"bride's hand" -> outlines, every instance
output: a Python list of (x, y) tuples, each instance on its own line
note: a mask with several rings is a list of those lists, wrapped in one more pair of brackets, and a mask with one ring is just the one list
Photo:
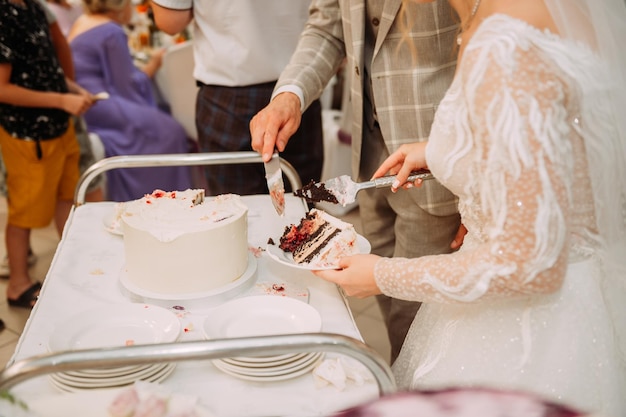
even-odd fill
[(417, 142), (415, 143), (402, 145), (383, 162), (373, 175), (372, 178), (377, 178), (388, 174), (396, 176), (396, 180), (391, 187), (394, 192), (401, 186), (404, 188), (410, 188), (413, 186), (421, 186), (422, 180), (418, 179), (413, 183), (406, 183), (408, 177), (412, 171), (427, 168), (425, 153), (427, 142)]
[(323, 279), (334, 283), (340, 286), (348, 296), (352, 296), (362, 298), (374, 295), (380, 294), (381, 292), (376, 283), (374, 277), (374, 266), (380, 257), (375, 255), (367, 254), (369, 255), (362, 254), (345, 257), (339, 260), (339, 266), (341, 269), (334, 270), (312, 271), (315, 275)]

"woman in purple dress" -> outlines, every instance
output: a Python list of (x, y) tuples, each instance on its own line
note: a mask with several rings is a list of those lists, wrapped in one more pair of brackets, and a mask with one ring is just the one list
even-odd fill
[[(192, 145), (182, 126), (168, 114), (158, 107), (153, 93), (151, 78), (160, 66), (162, 53), (156, 53), (143, 69), (138, 69), (133, 62), (127, 38), (122, 26), (130, 21), (132, 14), (131, 0), (84, 0), (85, 14), (76, 21), (68, 36), (75, 63), (76, 81), (91, 93), (108, 92), (110, 97), (95, 104), (84, 116), (90, 130), (99, 135), (103, 143), (106, 156), (178, 153), (189, 153)], [(189, 167), (157, 167), (153, 168), (129, 168), (107, 171), (107, 198), (114, 201), (125, 201), (139, 198), (155, 189), (172, 190), (182, 190), (193, 187)]]

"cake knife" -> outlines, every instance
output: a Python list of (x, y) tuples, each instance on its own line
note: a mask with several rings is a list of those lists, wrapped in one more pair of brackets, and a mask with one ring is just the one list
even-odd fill
[(284, 185), (278, 152), (275, 152), (270, 160), (264, 164), (266, 174), (266, 178), (270, 196), (274, 207), (279, 216), (283, 216), (285, 207), (285, 201), (284, 194), (285, 190)]
[[(354, 202), (358, 192), (364, 189), (390, 187), (397, 177), (395, 175), (385, 176), (368, 181), (359, 183), (355, 182), (346, 174), (341, 176), (317, 183), (312, 182), (298, 190), (294, 191), (294, 195), (304, 198), (309, 202), (316, 202), (325, 201), (345, 206)], [(406, 182), (413, 182), (418, 179), (430, 179), (434, 178), (429, 170), (425, 170), (413, 171), (409, 176)]]

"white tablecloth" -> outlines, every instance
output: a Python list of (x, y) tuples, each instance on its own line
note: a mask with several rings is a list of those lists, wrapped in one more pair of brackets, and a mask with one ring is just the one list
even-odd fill
[[(113, 308), (132, 301), (119, 283), (120, 275), (124, 265), (123, 237), (106, 232), (103, 221), (113, 211), (113, 202), (85, 204), (73, 210), (47, 276), (39, 299), (19, 341), (12, 361), (46, 353), (48, 340), (56, 326), (72, 326), (68, 319), (79, 312), (102, 306)], [(342, 391), (332, 386), (319, 387), (311, 374), (284, 381), (259, 383), (240, 380), (225, 374), (214, 367), (210, 361), (179, 362), (172, 375), (161, 383), (176, 391), (200, 396), (203, 403), (218, 416), (323, 415), (378, 396), (378, 389), (373, 380), (362, 385), (350, 384)], [(319, 279), (309, 272), (282, 265), (271, 259), (263, 250), (257, 259), (258, 282), (241, 295), (255, 294), (273, 283), (286, 283), (309, 288), (309, 303), (322, 314), (322, 332), (337, 333), (362, 340), (345, 299), (335, 286)], [(282, 219), (274, 212), (268, 195), (242, 197), (249, 210), (249, 243), (251, 248), (265, 248), (268, 238), (279, 236), (287, 224), (297, 223), (305, 211), (300, 200), (287, 195), (286, 215)], [(203, 338), (202, 324), (212, 308), (194, 307), (179, 316), (184, 331), (180, 340), (199, 340)], [(13, 391), (27, 402), (43, 395), (61, 395), (44, 375), (14, 386)], [(199, 258), (199, 269), (210, 270), (210, 265), (203, 265)]]

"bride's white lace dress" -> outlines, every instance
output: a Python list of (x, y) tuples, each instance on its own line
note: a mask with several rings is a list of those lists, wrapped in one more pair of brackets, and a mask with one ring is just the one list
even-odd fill
[(595, 254), (597, 248), (593, 197), (586, 159), (585, 138), (577, 132), (581, 123), (598, 123), (598, 129), (609, 129), (602, 121), (602, 102), (592, 103), (593, 115), (580, 105), (580, 96), (591, 83), (605, 82), (589, 50), (502, 14), (485, 19), (466, 47), (454, 82), (440, 105), (427, 149), (428, 166), (441, 182), (459, 196), (459, 208), (468, 231), (462, 249), (455, 254), (408, 259), (380, 260), (375, 269), (376, 282), (385, 294), (399, 298), (424, 301), (393, 369), (402, 388), (432, 388), (449, 386), (480, 385), (529, 390), (576, 407), (617, 417), (626, 415), (624, 369), (613, 335), (612, 319), (604, 301), (602, 265)]

